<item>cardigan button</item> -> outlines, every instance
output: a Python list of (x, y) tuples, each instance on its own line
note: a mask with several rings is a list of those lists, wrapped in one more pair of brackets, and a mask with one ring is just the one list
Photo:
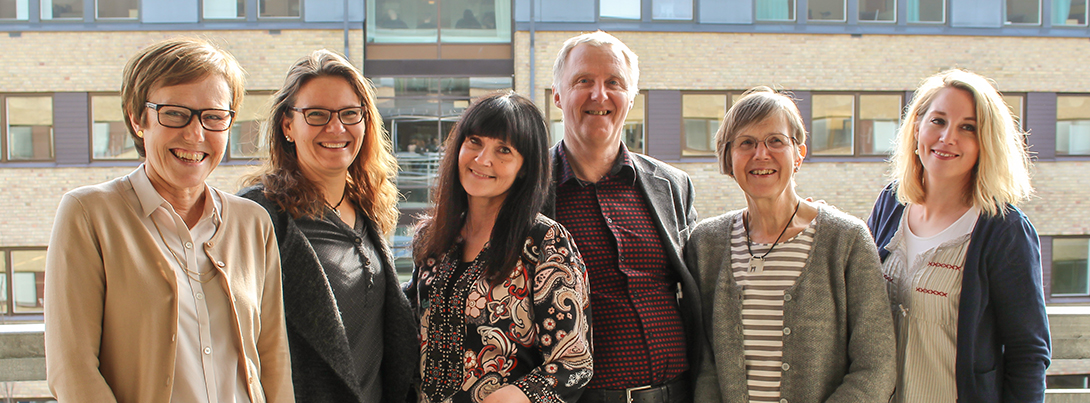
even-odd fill
[(789, 364), (785, 362), (786, 363), (782, 363), (781, 367), (783, 371), (787, 371), (790, 369), (790, 365)]
[(784, 301), (790, 301), (792, 300), (792, 296), (789, 294), (785, 294), (784, 297)]
[(788, 400), (786, 398), (782, 398), (781, 400), (780, 398), (780, 403), (788, 403)]
[(783, 330), (783, 335), (790, 335), (791, 333), (791, 329), (788, 327), (784, 327)]

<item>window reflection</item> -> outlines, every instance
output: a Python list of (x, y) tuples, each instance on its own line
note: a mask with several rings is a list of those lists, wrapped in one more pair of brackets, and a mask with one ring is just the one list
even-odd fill
[(15, 250), (10, 252), (13, 271), (13, 280), (12, 278), (14, 309), (14, 313), (36, 313), (43, 312), (45, 272), (45, 250)]
[(812, 124), (811, 147), (814, 155), (853, 155), (853, 141), (854, 129), (853, 125), (854, 95), (813, 95), (812, 100)]
[(1052, 4), (1052, 26), (1085, 26), (1087, 23), (1087, 8), (1086, 0), (1054, 0)]
[(6, 126), (8, 151), (6, 156), (10, 160), (48, 160), (53, 158), (53, 105), (51, 96), (43, 97), (7, 97), (6, 102)]
[(132, 139), (127, 129), (123, 116), (120, 95), (95, 95), (91, 97), (92, 119), (92, 159), (121, 159), (138, 160), (139, 156)]
[(1090, 96), (1057, 96), (1056, 137), (1056, 151), (1058, 155), (1090, 155)]
[(67, 19), (81, 19), (84, 17), (83, 12), (83, 0), (41, 0), (41, 20)]
[(374, 22), (367, 26), (368, 41), (375, 43), (434, 43), (438, 42), (453, 43), (507, 43), (511, 41), (511, 1), (507, 0), (376, 0), (367, 4), (369, 20)]

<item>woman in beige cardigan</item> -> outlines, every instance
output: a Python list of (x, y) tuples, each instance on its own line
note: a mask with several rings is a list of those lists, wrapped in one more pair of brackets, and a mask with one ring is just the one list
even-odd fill
[(233, 117), (243, 95), (242, 71), (231, 55), (200, 40), (166, 40), (140, 51), (126, 65), (122, 87), (123, 109), (135, 146), (146, 162), (129, 175), (105, 183), (72, 190), (61, 199), (46, 260), (46, 329), (47, 379), (52, 393), (62, 402), (293, 402), (282, 301), (278, 250), (269, 217), (258, 205), (207, 186), (205, 180), (223, 157)]

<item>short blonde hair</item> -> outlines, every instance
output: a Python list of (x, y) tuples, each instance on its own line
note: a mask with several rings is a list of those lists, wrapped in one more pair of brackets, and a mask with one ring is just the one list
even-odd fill
[(798, 150), (800, 145), (805, 144), (807, 134), (803, 120), (797, 106), (791, 98), (786, 95), (781, 94), (766, 86), (759, 86), (746, 91), (741, 98), (727, 111), (721, 124), (716, 134), (716, 149), (721, 173), (734, 177), (732, 170), (732, 159), (729, 148), (733, 140), (744, 130), (750, 126), (761, 122), (770, 117), (777, 116), (783, 117), (789, 126), (791, 131), (790, 136), (796, 142), (791, 146)]
[(569, 55), (574, 48), (582, 44), (599, 48), (608, 48), (620, 52), (627, 66), (626, 89), (630, 99), (634, 99), (638, 91), (638, 83), (640, 74), (637, 55), (626, 45), (616, 37), (600, 30), (595, 32), (578, 35), (565, 41), (558, 53), (553, 66), (553, 80), (552, 85), (554, 89), (559, 88)]
[(187, 38), (172, 38), (146, 47), (132, 57), (124, 68), (121, 89), (122, 107), (127, 128), (141, 158), (145, 156), (144, 139), (134, 131), (130, 116), (136, 117), (137, 122), (144, 124), (147, 114), (146, 102), (149, 92), (156, 88), (192, 83), (212, 75), (218, 75), (224, 78), (231, 92), (232, 99), (229, 108), (236, 111), (244, 96), (244, 73), (237, 61), (231, 54), (201, 39)]
[(898, 132), (896, 145), (891, 159), (892, 167), (891, 178), (897, 182), (898, 200), (903, 203), (921, 203), (925, 197), (924, 178), (924, 168), (916, 153), (919, 120), (929, 109), (937, 94), (944, 88), (956, 88), (968, 92), (974, 100), (976, 114), (979, 151), (978, 160), (972, 171), (970, 191), (966, 196), (970, 203), (989, 216), (1004, 215), (1006, 204), (1015, 205), (1029, 197), (1033, 191), (1030, 180), (1030, 162), (1024, 140), (1024, 134), (992, 81), (980, 75), (964, 70), (948, 70), (926, 78), (916, 91)]

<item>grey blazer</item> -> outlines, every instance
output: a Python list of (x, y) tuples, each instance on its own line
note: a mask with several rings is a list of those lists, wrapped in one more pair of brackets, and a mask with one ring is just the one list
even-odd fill
[[(813, 245), (801, 274), (784, 296), (784, 326), (792, 331), (784, 336), (783, 355), (784, 368), (780, 396), (790, 402), (850, 402), (871, 403), (888, 401), (894, 389), (896, 378), (896, 345), (885, 282), (881, 276), (878, 255), (866, 226), (858, 219), (830, 208), (819, 207)], [(696, 383), (695, 402), (747, 402), (748, 398), (743, 349), (742, 321), (742, 290), (734, 280), (731, 267), (730, 235), (732, 223), (741, 211), (734, 212), (701, 221), (693, 231), (685, 253), (688, 264), (697, 271), (702, 290), (703, 305), (710, 308), (705, 311), (706, 336), (710, 343)]]
[[(703, 318), (699, 290), (694, 276), (681, 255), (697, 218), (697, 213), (693, 204), (695, 192), (692, 182), (685, 172), (650, 157), (635, 153), (628, 153), (636, 170), (636, 185), (644, 195), (650, 207), (671, 266), (680, 279), (679, 303), (687, 337), (688, 355), (691, 372), (700, 367), (700, 361), (703, 357), (702, 349), (704, 342), (699, 335), (703, 333)], [(562, 169), (558, 155), (562, 142), (551, 149), (553, 171), (552, 182), (542, 213), (555, 220), (555, 204), (558, 182)]]
[[(293, 218), (263, 194), (261, 185), (243, 189), (238, 195), (255, 201), (267, 210), (271, 216), (279, 246), (282, 266), (285, 307), (294, 389), (297, 400), (301, 402), (362, 402), (360, 390), (352, 363), (349, 345), (330, 286), (315, 252)], [(369, 222), (367, 234), (381, 258), (386, 280), (383, 345), (384, 355), (381, 365), (383, 396), (383, 402), (406, 402), (414, 399), (412, 384), (417, 375), (419, 347), (416, 342), (419, 329), (406, 297), (400, 288), (388, 245), (375, 223)]]

